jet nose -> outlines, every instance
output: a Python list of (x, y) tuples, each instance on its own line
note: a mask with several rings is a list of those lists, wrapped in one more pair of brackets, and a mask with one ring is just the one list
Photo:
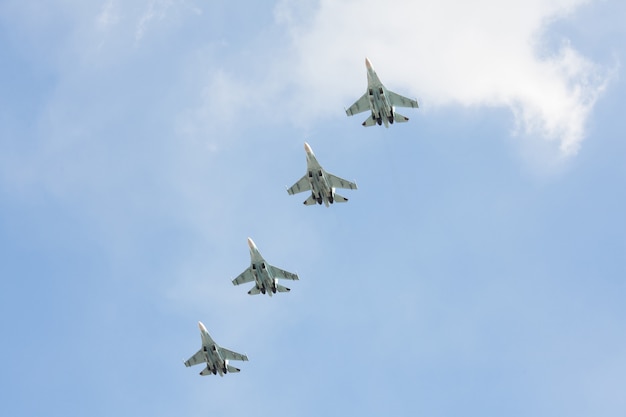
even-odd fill
[(206, 328), (202, 322), (200, 321), (198, 322), (198, 326), (200, 330), (200, 331), (205, 332), (207, 332)]
[(372, 66), (370, 61), (366, 56), (365, 61), (365, 62), (367, 69), (372, 69)]
[(305, 142), (304, 144), (304, 148), (307, 154), (309, 154), (313, 153), (313, 152), (309, 144)]
[(252, 239), (248, 237), (247, 241), (248, 243), (249, 248), (252, 250), (256, 250), (256, 246)]

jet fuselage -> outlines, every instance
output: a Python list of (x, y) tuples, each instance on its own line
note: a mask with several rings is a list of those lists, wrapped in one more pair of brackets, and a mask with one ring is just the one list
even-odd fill
[(312, 150), (309, 145), (305, 143), (306, 156), (307, 162), (307, 174), (311, 189), (313, 198), (320, 204), (323, 202), (327, 208), (328, 206), (334, 202), (335, 188), (331, 186), (330, 182), (321, 166), (318, 162)]
[(210, 336), (208, 332), (202, 323), (199, 323), (199, 327), (201, 332), (202, 344), (202, 348), (207, 365), (208, 370), (214, 374), (219, 373), (220, 377), (227, 373), (228, 364), (228, 360), (222, 358), (217, 345)]
[(256, 287), (264, 294), (268, 294), (271, 296), (276, 293), (278, 280), (274, 278), (265, 260), (261, 255), (252, 239), (248, 238), (248, 244), (250, 249), (251, 265), (251, 269), (254, 276)]
[(384, 123), (385, 127), (389, 127), (389, 123), (393, 123), (394, 119), (394, 107), (390, 104), (386, 88), (384, 86), (378, 77), (369, 60), (366, 57), (368, 87), (367, 92), (373, 119), (380, 125)]

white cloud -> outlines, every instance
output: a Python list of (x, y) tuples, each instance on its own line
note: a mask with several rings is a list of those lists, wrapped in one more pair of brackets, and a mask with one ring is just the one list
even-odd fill
[[(364, 57), (369, 56), (386, 86), (407, 95), (419, 97), (425, 109), (458, 104), (465, 106), (502, 106), (510, 108), (515, 116), (517, 131), (558, 141), (563, 155), (576, 154), (584, 137), (587, 118), (609, 79), (609, 71), (584, 57), (564, 40), (555, 51), (542, 45), (542, 36), (549, 23), (572, 13), (586, 0), (539, 1), (511, 0), (504, 2), (492, 0), (475, 0), (467, 2), (444, 0), (439, 2), (404, 0), (390, 0), (383, 5), (375, 0), (321, 1), (317, 8), (303, 12), (303, 6), (291, 0), (285, 0), (276, 7), (276, 19), (287, 26), (293, 39), (294, 63), (287, 65), (298, 87), (298, 96), (305, 97), (298, 105), (303, 111), (321, 114), (336, 110), (336, 105), (349, 106), (364, 89), (365, 78)], [(305, 15), (312, 16), (303, 22)]]

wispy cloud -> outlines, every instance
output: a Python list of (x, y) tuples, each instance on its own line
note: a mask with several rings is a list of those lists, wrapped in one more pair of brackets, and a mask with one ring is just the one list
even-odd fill
[(97, 26), (102, 29), (106, 29), (117, 24), (120, 19), (120, 17), (116, 10), (117, 8), (114, 0), (108, 0), (102, 7), (100, 14), (96, 17)]
[(135, 43), (139, 42), (144, 36), (148, 26), (153, 20), (162, 20), (165, 16), (165, 9), (159, 6), (163, 4), (163, 1), (153, 0), (149, 5), (146, 11), (142, 15), (139, 19), (136, 29), (135, 34)]
[(180, 8), (190, 10), (197, 15), (202, 14), (202, 10), (198, 7), (183, 0), (151, 0), (146, 9), (141, 15), (136, 26), (135, 35), (135, 43), (140, 42), (147, 32), (148, 28), (151, 24), (165, 20), (171, 13), (177, 13)]
[(204, 86), (196, 99), (200, 102), (185, 109), (177, 118), (177, 129), (180, 134), (190, 138), (210, 138), (206, 145), (209, 150), (216, 151), (219, 146), (218, 142), (224, 135), (228, 131), (236, 130), (240, 124), (236, 122), (243, 112), (250, 107), (246, 103), (251, 87), (221, 69), (217, 69), (209, 74), (203, 82)]
[[(611, 71), (584, 57), (565, 39), (555, 48), (545, 48), (541, 38), (550, 22), (568, 15), (586, 2), (582, 0), (566, 0), (554, 2), (512, 0), (505, 3), (491, 0), (477, 0), (464, 3), (448, 0), (439, 2), (392, 0), (382, 6), (374, 0), (321, 2), (316, 8), (285, 0), (276, 9), (277, 20), (287, 26), (292, 38), (295, 61), (289, 67), (300, 92), (307, 91), (308, 99), (300, 105), (321, 115), (328, 111), (328, 103), (342, 102), (345, 107), (362, 91), (365, 75), (362, 58), (369, 56), (384, 82), (391, 88), (402, 89), (403, 94), (419, 96), (425, 108), (453, 105), (503, 107), (509, 107), (515, 116), (517, 133), (537, 135), (549, 140), (557, 140), (562, 154), (571, 155), (577, 152), (585, 135), (585, 127), (589, 115), (611, 76)], [(309, 7), (308, 13), (303, 13), (302, 7)]]

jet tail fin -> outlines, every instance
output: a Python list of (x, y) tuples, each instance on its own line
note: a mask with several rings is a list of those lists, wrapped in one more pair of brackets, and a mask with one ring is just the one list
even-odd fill
[(348, 201), (348, 199), (336, 193), (334, 195), (334, 202), (339, 203), (343, 203)]
[(317, 204), (317, 202), (314, 196), (311, 194), (307, 200), (305, 200), (303, 204), (309, 206), (307, 205), (312, 205)]
[(403, 123), (408, 121), (409, 119), (409, 118), (400, 114), (396, 112), (394, 112), (394, 121), (397, 123)]
[(277, 285), (276, 288), (277, 292), (289, 292), (290, 290), (290, 289), (280, 285)]
[(374, 115), (370, 115), (362, 124), (362, 126), (366, 127), (375, 125), (377, 123), (373, 116)]
[(261, 291), (260, 289), (255, 286), (250, 290), (248, 292), (249, 295), (256, 295), (260, 293)]
[(228, 373), (236, 373), (240, 372), (240, 369), (230, 365), (227, 365), (227, 369)]

